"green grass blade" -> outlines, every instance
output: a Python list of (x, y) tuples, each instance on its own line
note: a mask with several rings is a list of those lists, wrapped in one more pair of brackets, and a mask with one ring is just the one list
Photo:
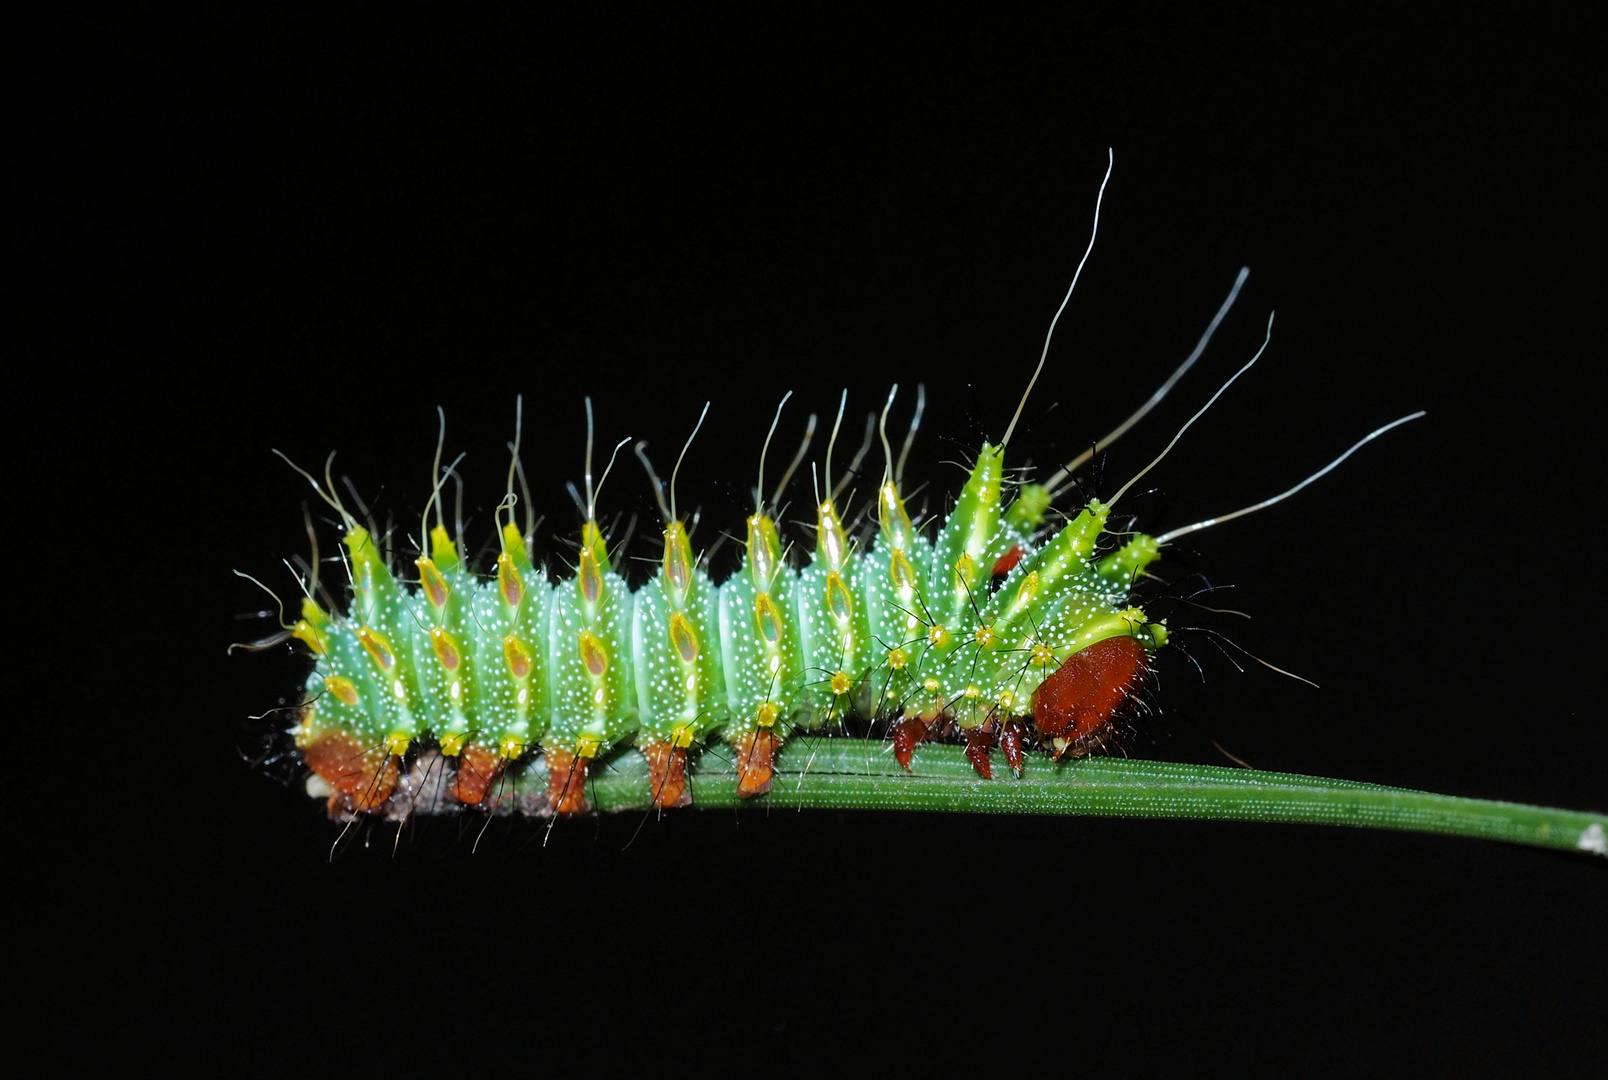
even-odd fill
[[(794, 742), (780, 754), (774, 790), (757, 800), (737, 799), (734, 776), (708, 753), (689, 781), (695, 805), (705, 808), (759, 807), (1105, 816), (1323, 824), (1456, 835), (1608, 856), (1608, 815), (1438, 794), (1342, 780), (1225, 767), (1093, 757), (1054, 765), (1034, 758), (1019, 781), (996, 759), (996, 780), (983, 780), (973, 772), (960, 747), (928, 744), (918, 748), (908, 775), (893, 761), (889, 743), (841, 738)], [(596, 771), (588, 789), (594, 806), (601, 811), (644, 809), (649, 801), (645, 763), (632, 751)]]

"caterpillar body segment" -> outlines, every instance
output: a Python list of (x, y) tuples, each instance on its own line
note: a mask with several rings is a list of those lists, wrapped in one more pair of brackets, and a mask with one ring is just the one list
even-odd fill
[[(886, 478), (877, 494), (878, 532), (864, 566), (857, 571), (871, 640), (877, 644), (875, 669), (870, 672), (871, 692), (880, 698), (873, 707), (876, 712), (935, 717), (941, 708), (939, 683), (923, 674), (924, 662), (933, 646), (935, 633), (942, 634), (926, 603), (927, 579), (930, 575), (931, 547), (928, 538), (914, 530), (895, 481)], [(900, 760), (908, 765), (908, 754)]]
[(555, 712), (553, 668), (539, 660), (550, 651), (556, 592), (543, 575), (531, 564), (523, 540), (512, 526), (504, 527), (495, 578), (483, 584), (461, 570), (455, 594), (468, 600), (461, 606), (467, 617), (459, 623), (461, 637), (476, 640), (473, 694), (465, 707), (465, 736), (461, 744), (443, 739), (442, 752), (450, 757), (457, 744), (462, 746), (454, 796), (464, 802), (477, 805), (504, 770), (547, 736)]
[(585, 809), (584, 781), (588, 764), (637, 731), (636, 682), (632, 660), (631, 631), (635, 598), (620, 575), (611, 567), (602, 533), (595, 520), (586, 521), (574, 580), (558, 584), (554, 596), (548, 675), (553, 685), (553, 709), (545, 743), (550, 773), (549, 797), (558, 813), (574, 813)]
[(795, 574), (784, 565), (782, 544), (774, 521), (762, 512), (749, 516), (743, 565), (719, 590), (719, 626), (726, 680), (727, 719), (723, 726), (736, 756), (739, 792), (750, 797), (768, 791), (772, 780), (772, 759), (796, 713), (804, 705), (799, 623), (794, 606)]
[(638, 744), (648, 761), (654, 806), (670, 807), (688, 804), (691, 796), (684, 790), (688, 750), (702, 744), (706, 732), (723, 712), (717, 699), (724, 684), (719, 624), (712, 602), (719, 596), (700, 565), (694, 559), (684, 523), (672, 520), (664, 529), (664, 553), (655, 582), (635, 593), (631, 642), (638, 703)]
[(1035, 746), (1057, 757), (1092, 751), (1140, 688), (1167, 630), (1131, 604), (1131, 583), (1160, 551), (1154, 538), (1130, 534), (1119, 546), (1104, 536), (1110, 507), (1093, 500), (1064, 524), (1044, 529), (1049, 504), (1028, 484), (1008, 506), (1004, 449), (984, 445), (952, 510), (936, 529), (914, 526), (891, 474), (878, 488), (876, 533), (866, 541), (850, 537), (830, 496), (818, 504), (815, 548), (806, 566), (793, 567), (775, 521), (761, 509), (749, 518), (741, 566), (717, 586), (695, 556), (683, 522), (668, 520), (655, 577), (633, 590), (611, 564), (602, 530), (589, 513), (572, 573), (556, 582), (530, 561), (522, 536), (505, 524), (495, 574), (479, 577), (463, 565), (459, 539), (437, 525), (416, 564), (418, 582), (404, 584), (381, 557), (366, 529), (348, 521), (345, 545), (353, 582), (348, 612), (326, 613), (309, 599), (293, 632), (316, 656), (295, 738), (334, 814), (376, 812), (391, 798), (408, 755), (433, 740), (448, 771), (446, 798), (465, 805), (489, 804), (505, 771), (546, 766), (548, 812), (572, 814), (587, 810), (585, 783), (590, 764), (631, 742), (648, 760), (654, 805), (668, 808), (690, 802), (686, 771), (717, 734), (729, 745), (739, 793), (756, 797), (771, 787), (775, 751), (798, 732), (840, 733), (849, 717), (887, 722), (895, 756), (906, 765), (917, 742), (959, 734), (979, 774), (991, 777), (990, 749), (998, 745), (1018, 774)]

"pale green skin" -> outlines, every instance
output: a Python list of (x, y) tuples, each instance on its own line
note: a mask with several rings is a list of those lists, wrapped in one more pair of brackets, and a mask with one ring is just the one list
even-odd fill
[[(1009, 509), (1003, 506), (1004, 451), (985, 445), (953, 509), (932, 539), (910, 527), (894, 485), (885, 484), (879, 530), (869, 551), (837, 557), (843, 589), (829, 602), (830, 554), (822, 542), (808, 566), (794, 570), (778, 559), (766, 591), (777, 615), (768, 641), (757, 618), (753, 533), (741, 568), (717, 587), (695, 566), (682, 596), (666, 582), (666, 568), (634, 593), (608, 565), (598, 541), (601, 598), (589, 605), (576, 577), (553, 583), (531, 566), (523, 543), (511, 527), (503, 531), (505, 557), (524, 583), (513, 605), (495, 580), (480, 580), (463, 569), (455, 544), (438, 528), (431, 554), (450, 595), (438, 608), (425, 587), (401, 584), (374, 551), (365, 530), (352, 525), (346, 538), (355, 580), (348, 614), (334, 617), (304, 603), (306, 635), (322, 644), (297, 738), (303, 748), (332, 731), (399, 753), (421, 740), (489, 748), (511, 761), (537, 746), (595, 758), (628, 741), (700, 745), (717, 730), (733, 741), (757, 729), (769, 707), (778, 737), (799, 729), (832, 730), (847, 716), (951, 715), (962, 728), (1031, 715), (1033, 690), (1070, 655), (1108, 637), (1132, 636), (1151, 652), (1165, 644), (1167, 630), (1128, 605), (1131, 583), (1159, 553), (1153, 537), (1134, 534), (1118, 548), (1098, 551), (1109, 508), (1095, 501), (1054, 531), (1041, 528), (1048, 505), (1041, 488), (1026, 488)], [(388, 640), (395, 664), (387, 671), (358, 638), (364, 626)], [(459, 647), (460, 664), (448, 671), (429, 635), (435, 626), (446, 630)], [(532, 663), (524, 678), (517, 677), (503, 641), (511, 633), (526, 646)], [(1019, 562), (990, 594), (990, 570), (1015, 545), (1025, 552)], [(587, 632), (608, 657), (601, 676), (588, 669), (581, 638)], [(691, 662), (669, 632), (676, 611), (698, 646)], [(327, 676), (344, 678), (358, 691), (355, 706), (328, 691)], [(893, 567), (900, 551), (910, 568), (898, 589)], [(1032, 574), (1037, 588), (1021, 591)]]

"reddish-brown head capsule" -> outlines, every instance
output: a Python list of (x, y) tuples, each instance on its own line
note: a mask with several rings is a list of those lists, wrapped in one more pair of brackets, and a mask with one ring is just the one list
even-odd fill
[(1072, 655), (1036, 689), (1033, 698), (1033, 720), (1044, 737), (1054, 743), (1058, 757), (1069, 751), (1077, 754), (1079, 745), (1087, 747), (1099, 737), (1121, 707), (1140, 689), (1149, 665), (1144, 647), (1130, 636), (1104, 639)]

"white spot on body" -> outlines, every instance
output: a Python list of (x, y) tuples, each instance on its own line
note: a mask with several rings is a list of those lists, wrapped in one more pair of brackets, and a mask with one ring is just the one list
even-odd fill
[(1587, 829), (1582, 832), (1577, 842), (1577, 848), (1601, 856), (1608, 856), (1608, 837), (1605, 833), (1602, 823), (1594, 821)]

